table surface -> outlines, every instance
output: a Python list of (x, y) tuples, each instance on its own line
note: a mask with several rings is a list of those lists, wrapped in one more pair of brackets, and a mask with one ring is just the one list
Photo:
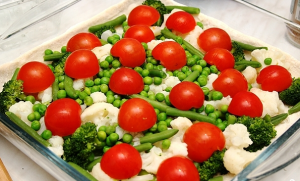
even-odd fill
[[(0, 134), (0, 156), (9, 173), (11, 177), (14, 181), (52, 181), (57, 180), (49, 174), (42, 168), (13, 145), (8, 141)], [(292, 55), (297, 59), (300, 60), (300, 54), (299, 48), (292, 47), (287, 40), (279, 42), (276, 42), (276, 37), (273, 37), (273, 39), (268, 38), (268, 37), (258, 33), (258, 29), (262, 26), (261, 20), (257, 20), (257, 24), (251, 24), (251, 28), (247, 27), (243, 28), (245, 23), (240, 24), (236, 24), (231, 27), (238, 29), (242, 32), (249, 35), (254, 36), (287, 52)], [(289, 15), (290, 0), (276, 0), (272, 1), (264, 0), (249, 0), (249, 1), (267, 9), (274, 12), (284, 17), (288, 17)], [(293, 181), (300, 180), (296, 174), (300, 169), (300, 160), (298, 160), (292, 164), (281, 171), (266, 178), (263, 180), (280, 180)], [(230, 26), (231, 26), (232, 17), (229, 16), (233, 14), (229, 14), (221, 13), (214, 18), (221, 19)], [(112, 4), (118, 2), (118, 0), (112, 0), (108, 2), (99, 0), (103, 9), (107, 8)], [(235, 7), (228, 7), (224, 6), (229, 10), (234, 10), (234, 15), (243, 15), (243, 12), (237, 8), (233, 9)], [(196, 1), (190, 0), (185, 1), (183, 0), (178, 0), (178, 2), (188, 5), (192, 4)], [(74, 10), (84, 7), (80, 3), (84, 2), (80, 2), (74, 5)], [(285, 29), (283, 29), (277, 32), (276, 36), (283, 36), (285, 33)], [(212, 4), (211, 6), (205, 6), (208, 8), (212, 8), (213, 3), (209, 2), (209, 0), (203, 0), (199, 3), (208, 3)], [(205, 13), (207, 9), (201, 9), (202, 12)], [(225, 3), (220, 0), (219, 3)], [(268, 28), (267, 26), (262, 28)]]

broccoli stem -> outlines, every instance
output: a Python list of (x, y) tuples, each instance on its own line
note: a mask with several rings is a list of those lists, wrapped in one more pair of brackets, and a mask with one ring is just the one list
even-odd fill
[(19, 72), (20, 68), (16, 68), (12, 77), (11, 80), (16, 80)]
[(277, 126), (279, 124), (288, 117), (288, 113), (284, 113), (271, 117), (271, 123), (275, 126)]
[(114, 19), (110, 21), (108, 21), (104, 23), (89, 27), (88, 31), (92, 33), (94, 33), (100, 30), (101, 30), (102, 27), (107, 26), (116, 26), (121, 25), (125, 20), (126, 22), (126, 15), (122, 14), (124, 15), (121, 15)]
[(260, 68), (261, 67), (261, 63), (256, 61), (252, 61), (242, 60), (241, 61), (235, 62), (235, 66), (243, 66), (241, 65), (246, 66), (250, 66), (254, 68)]
[(100, 158), (97, 158), (90, 163), (88, 164), (87, 169), (90, 173), (91, 172), (94, 166), (101, 161), (102, 157), (98, 157)]
[(300, 102), (298, 103), (289, 109), (288, 112), (290, 114), (292, 114), (300, 111)]
[(235, 42), (240, 46), (242, 46), (240, 47), (244, 50), (251, 51), (258, 49), (264, 49), (268, 50), (268, 47), (256, 47), (251, 45), (236, 41), (233, 42)]
[(52, 53), (54, 54), (44, 55), (43, 59), (44, 57), (44, 61), (56, 61), (62, 58), (65, 54), (66, 53)]
[(145, 136), (140, 138), (140, 142), (141, 144), (148, 143), (154, 143), (162, 140), (167, 139), (175, 135), (179, 130), (177, 129), (171, 129), (167, 130), (157, 133)]
[(214, 177), (208, 180), (209, 181), (223, 181), (223, 176), (218, 176)]
[(196, 7), (180, 6), (165, 6), (168, 11), (170, 12), (174, 9), (178, 9), (182, 10), (191, 14), (198, 14), (200, 13), (200, 9)]
[(6, 112), (5, 113), (12, 122), (13, 122), (23, 130), (27, 133), (33, 138), (37, 141), (41, 143), (42, 144), (47, 147), (51, 146), (49, 142), (45, 140), (34, 130), (19, 118), (18, 116), (11, 112), (8, 111)]
[(187, 77), (182, 81), (187, 81), (192, 82), (197, 79), (197, 78), (200, 74), (200, 71), (196, 70), (194, 71)]
[(166, 78), (167, 74), (166, 76), (166, 73), (161, 70), (155, 69), (150, 69), (149, 72), (149, 76), (151, 77), (155, 77)]
[[(203, 59), (204, 55), (204, 54), (194, 47), (189, 43), (187, 41), (183, 40), (183, 44), (185, 45), (187, 50), (191, 53), (197, 55), (202, 59)], [(176, 41), (176, 38), (177, 36), (171, 32), (171, 31), (166, 28), (165, 27), (162, 31), (161, 29), (161, 33), (162, 33), (164, 37), (169, 38), (170, 38)]]
[(69, 162), (67, 163), (71, 166), (80, 173), (84, 176), (91, 181), (97, 181), (97, 179), (95, 178), (88, 172), (84, 169), (78, 165), (72, 162)]
[(151, 149), (153, 145), (150, 143), (145, 143), (141, 144), (133, 147), (139, 152), (141, 152), (146, 151)]

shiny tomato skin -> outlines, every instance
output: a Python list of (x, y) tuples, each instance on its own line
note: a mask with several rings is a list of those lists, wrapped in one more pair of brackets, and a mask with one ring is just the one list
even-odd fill
[(80, 117), (82, 110), (80, 106), (75, 100), (68, 98), (63, 98), (52, 102), (48, 107), (46, 110), (45, 115), (45, 119), (44, 117), (46, 128), (49, 129), (52, 133), (53, 135), (57, 135), (62, 137), (67, 136), (73, 134), (78, 127), (80, 127), (81, 123), (81, 119)]
[(131, 26), (126, 32), (125, 31), (124, 38), (132, 38), (138, 40), (141, 44), (142, 42), (147, 43), (155, 39), (155, 36), (153, 32), (150, 28), (149, 26), (143, 25), (133, 25), (135, 26)]
[(169, 16), (166, 22), (166, 27), (169, 29), (174, 30), (181, 33), (187, 33), (191, 31), (195, 28), (196, 24), (196, 22), (193, 16), (190, 14), (184, 11), (179, 11), (174, 13)]
[(160, 15), (158, 11), (154, 8), (150, 6), (144, 5), (140, 5), (136, 7), (129, 13), (128, 18), (128, 24), (129, 26), (138, 25), (143, 25), (150, 26), (157, 22), (160, 17)]
[(157, 181), (200, 181), (200, 177), (196, 167), (195, 166), (191, 160), (185, 157), (181, 156), (173, 156), (163, 161), (160, 165), (157, 172)]
[(141, 132), (146, 130), (150, 128), (155, 124), (157, 120), (157, 116), (155, 111), (151, 104), (144, 100), (139, 98), (132, 98), (123, 103), (121, 107), (120, 108), (118, 116), (118, 123), (121, 128), (127, 131), (132, 132)]
[(292, 78), (291, 74), (288, 70), (281, 66), (277, 65), (271, 65), (262, 69), (259, 74), (257, 78), (257, 83), (261, 84), (261, 86), (262, 90), (267, 91), (271, 91), (269, 92), (275, 91), (279, 92), (284, 90), (288, 88), (292, 83)]
[(34, 61), (25, 64), (21, 67), (18, 74), (17, 79), (23, 81), (23, 91), (26, 93), (36, 93), (44, 90), (50, 86), (51, 86), (55, 79), (55, 77), (53, 73), (49, 67), (45, 64), (40, 62)]
[(186, 65), (187, 60), (186, 56), (185, 51), (181, 46), (181, 45), (176, 42), (172, 41), (167, 41), (160, 43), (157, 46), (156, 45), (152, 51), (152, 54), (155, 59), (160, 61), (163, 66), (170, 70), (176, 70), (181, 68)]
[(174, 86), (171, 90), (169, 96), (170, 101), (172, 105), (178, 109), (183, 110), (188, 110), (192, 108), (199, 108), (203, 105), (204, 101), (204, 94), (202, 89), (196, 84), (192, 82), (184, 81)]
[(252, 117), (261, 117), (263, 112), (263, 105), (261, 101), (254, 93), (247, 91), (240, 91), (242, 92), (238, 92), (232, 99), (232, 100), (229, 105), (228, 110), (229, 113), (239, 116), (243, 116), (244, 115)]
[(73, 78), (79, 79), (91, 77), (95, 75), (99, 72), (100, 68), (99, 66), (99, 62), (95, 54), (90, 50), (85, 49), (81, 49), (75, 51), (70, 54), (65, 63), (65, 74)]
[(183, 137), (183, 141), (187, 144), (188, 153), (188, 157), (192, 160), (200, 163), (205, 161), (208, 160), (215, 151), (224, 149), (225, 143), (225, 138), (222, 131), (216, 126), (210, 123), (204, 122), (199, 122), (192, 125), (192, 126), (187, 129)]
[(248, 89), (248, 84), (246, 78), (243, 76), (244, 75), (237, 70), (233, 69), (226, 69), (220, 73), (217, 79), (212, 83), (214, 90), (221, 91), (224, 97), (228, 96), (232, 97), (237, 93), (241, 91), (247, 91)]
[(227, 32), (219, 28), (210, 28), (205, 30), (199, 35), (197, 42), (200, 48), (206, 52), (207, 52), (214, 48), (223, 48), (228, 50), (229, 52), (232, 48), (231, 39)]
[(128, 179), (138, 174), (140, 171), (142, 167), (142, 160), (140, 155), (138, 151), (132, 146), (128, 144), (124, 143), (120, 143), (115, 145), (108, 150), (108, 151), (104, 153), (100, 162), (100, 166), (103, 171), (112, 178), (119, 180)]
[(133, 68), (137, 66), (141, 66), (145, 61), (146, 57), (146, 53), (144, 48), (141, 43), (137, 40), (132, 38), (123, 38), (113, 45), (111, 52), (112, 56), (117, 57), (119, 57), (119, 60), (122, 65), (126, 67), (131, 67)]
[(235, 62), (234, 56), (228, 50), (221, 48), (214, 48), (206, 53), (203, 59), (209, 64), (211, 65), (215, 65), (216, 66), (218, 70), (223, 71), (223, 70), (231, 68), (231, 69), (234, 68)]
[(72, 52), (76, 50), (82, 49), (86, 49), (91, 50), (96, 47), (98, 47), (102, 45), (100, 41), (97, 36), (91, 33), (79, 33), (75, 35), (68, 41), (66, 48), (67, 46), (67, 52)]
[(132, 69), (123, 67), (124, 68), (117, 69), (112, 75), (109, 82), (109, 88), (114, 92), (123, 95), (128, 95), (140, 93), (143, 90), (144, 86), (143, 77), (142, 79), (141, 75)]

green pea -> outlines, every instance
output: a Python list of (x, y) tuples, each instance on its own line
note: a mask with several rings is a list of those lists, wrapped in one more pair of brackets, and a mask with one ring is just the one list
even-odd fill
[(109, 63), (112, 63), (113, 59), (114, 60), (113, 56), (110, 55), (106, 57), (105, 60), (106, 61)]
[(189, 67), (187, 66), (183, 66), (181, 69), (181, 70), (184, 74), (186, 71), (189, 71)]
[(84, 91), (80, 92), (78, 96), (79, 96), (79, 99), (83, 100), (89, 95), (85, 92)]
[(144, 85), (144, 89), (142, 89), (146, 92), (148, 92), (150, 90), (150, 86), (148, 85)]
[(91, 87), (91, 93), (98, 92), (100, 92), (100, 86), (95, 86)]
[(169, 98), (169, 95), (165, 96), (165, 103), (169, 106), (171, 106), (172, 105)]
[(192, 55), (189, 51), (185, 50), (186, 56), (187, 58), (192, 57)]
[(80, 105), (84, 102), (82, 100), (78, 98), (79, 99), (74, 100)]
[(228, 105), (222, 105), (220, 110), (221, 110), (222, 113), (227, 113), (228, 109)]
[(208, 116), (216, 119), (218, 118), (216, 114), (214, 113), (216, 112), (211, 112), (213, 113), (209, 113)]
[(173, 72), (169, 71), (166, 71), (166, 72), (169, 76), (173, 76)]
[(100, 87), (100, 91), (104, 93), (106, 93), (109, 89), (108, 85), (104, 84), (101, 84)]
[[(151, 57), (150, 63), (154, 64), (152, 65), (157, 65), (158, 63), (158, 61), (156, 59), (152, 58)], [(158, 66), (160, 67), (157, 67), (159, 70), (161, 66)]]
[(41, 116), (44, 116), (45, 112), (46, 112), (47, 106), (43, 104), (40, 104), (39, 108), (37, 112), (39, 112)]
[(187, 76), (186, 75), (184, 72), (178, 72), (177, 76), (180, 81), (184, 80)]
[(183, 41), (182, 37), (178, 36), (176, 36), (175, 41), (181, 45), (183, 42)]
[(198, 70), (201, 74), (202, 71), (202, 67), (199, 65), (193, 65), (192, 67), (192, 71)]
[(235, 123), (237, 118), (236, 117), (236, 116), (228, 114), (230, 115), (227, 116), (227, 120), (228, 124), (234, 124)]
[[(98, 133), (100, 131), (104, 131), (105, 132), (107, 127), (104, 125), (100, 126), (98, 129)], [(106, 138), (105, 137), (105, 139), (106, 139)]]
[(45, 55), (48, 55), (53, 54), (53, 51), (50, 49), (46, 49), (44, 52)]
[(67, 51), (67, 47), (66, 46), (62, 46), (61, 48), (61, 52), (64, 53), (68, 52)]
[(148, 93), (148, 98), (152, 100), (156, 100), (155, 95), (151, 94), (149, 95)]
[(109, 72), (111, 75), (117, 70), (115, 68), (111, 68), (109, 71)]
[(33, 122), (35, 119), (35, 114), (34, 113), (30, 113), (27, 117), (27, 119), (31, 122)]
[(109, 139), (112, 143), (116, 143), (118, 141), (119, 137), (120, 136), (116, 133), (113, 133), (109, 135)]
[(217, 120), (216, 118), (216, 124), (221, 123), (222, 123), (222, 121), (219, 117)]
[(153, 81), (155, 85), (159, 85), (162, 84), (162, 78), (158, 77), (154, 77), (154, 81)]
[(213, 91), (212, 94), (212, 100), (221, 100), (223, 98), (223, 94), (221, 92), (217, 91)]
[(187, 78), (192, 72), (190, 70), (185, 72)]
[(65, 82), (60, 82), (58, 85), (59, 89), (64, 89), (65, 88), (64, 83)]
[(211, 73), (206, 70), (203, 70), (201, 73), (202, 76), (206, 76), (206, 77)]
[(148, 93), (145, 91), (141, 91), (140, 94), (141, 95), (145, 97), (148, 97)]
[(151, 85), (153, 83), (153, 79), (152, 78), (147, 76), (148, 77), (144, 77), (143, 80), (145, 85)]
[(173, 70), (173, 76), (178, 76), (178, 74), (180, 71), (179, 70), (175, 70), (174, 72)]
[(148, 49), (147, 51), (146, 49), (146, 56), (148, 57), (152, 57), (152, 50)]
[(157, 116), (160, 112), (160, 110), (155, 108), (154, 110), (155, 110)]
[(47, 65), (51, 70), (53, 73), (55, 70), (53, 66), (54, 65), (49, 64)]
[(168, 118), (164, 121), (166, 122), (168, 127), (172, 126), (171, 125), (170, 123), (174, 120), (172, 118)]
[(110, 90), (106, 92), (106, 96), (110, 95), (114, 96), (115, 95), (114, 92), (113, 92)]
[(157, 101), (161, 102), (165, 100), (165, 95), (162, 93), (157, 93), (155, 97)]
[(199, 60), (199, 65), (203, 68), (207, 66), (207, 64), (205, 60)]
[(98, 77), (101, 78), (104, 76), (104, 71), (99, 71), (98, 73)]
[(155, 124), (148, 130), (152, 132), (156, 132), (158, 127), (158, 126), (159, 125)]
[(196, 64), (196, 59), (193, 57), (189, 57), (187, 60), (187, 64), (188, 66), (192, 66)]
[(107, 102), (107, 103), (111, 103), (112, 104), (113, 103), (115, 99), (113, 95), (108, 95), (106, 96)]
[(121, 100), (116, 100), (113, 102), (113, 106), (117, 107), (118, 109), (120, 106)]
[(103, 69), (108, 69), (109, 67), (109, 62), (105, 60), (101, 62), (100, 63), (100, 67)]
[(198, 113), (202, 113), (204, 111), (205, 107), (203, 104), (202, 106), (195, 111)]
[(34, 120), (31, 124), (31, 128), (36, 131), (38, 131), (39, 130), (41, 126), (40, 122), (35, 120), (35, 122)]
[(213, 113), (215, 110), (214, 106), (210, 105), (212, 104), (207, 104), (205, 107), (205, 112), (208, 116), (209, 113)]
[(140, 67), (135, 67), (134, 70), (140, 74), (142, 74), (143, 69)]
[(104, 84), (108, 85), (110, 80), (110, 78), (108, 77), (102, 77), (100, 81), (100, 84)]
[(210, 68), (211, 73), (213, 73), (217, 74), (218, 72), (218, 70), (216, 66), (215, 65), (211, 65)]
[(149, 70), (154, 68), (154, 65), (151, 63), (147, 63), (145, 67), (145, 68)]
[(111, 147), (107, 146), (104, 146), (103, 151), (103, 153), (107, 152)]
[(141, 42), (143, 43), (141, 43), (145, 50), (149, 49), (148, 48), (148, 47), (147, 43)]
[(150, 73), (148, 69), (145, 69), (143, 70), (141, 75), (143, 76), (141, 77), (147, 77), (149, 74)]
[(32, 111), (38, 111), (41, 104), (34, 104), (32, 109), (34, 110)]
[(34, 96), (30, 95), (28, 95), (25, 100), (26, 101), (30, 101), (33, 105), (35, 101), (36, 101)]
[(127, 133), (125, 133), (122, 138), (123, 142), (126, 143), (131, 143), (133, 139), (133, 136), (131, 134)]
[(120, 103), (120, 106), (123, 106), (121, 105), (127, 101), (127, 99), (123, 98)]
[(165, 149), (169, 149), (170, 145), (171, 145), (171, 141), (168, 139), (166, 139), (162, 141), (162, 148)]
[(207, 77), (202, 75), (200, 75), (197, 80), (201, 87), (205, 86), (207, 83)]
[(270, 65), (272, 62), (272, 58), (266, 58), (265, 60), (264, 58), (264, 62), (266, 65)]
[(103, 71), (103, 76), (109, 78), (111, 77), (112, 73), (110, 71), (106, 70)]
[(41, 137), (45, 140), (47, 140), (51, 138), (52, 136), (52, 132), (51, 131), (46, 129), (46, 130), (43, 131), (41, 135)]
[(58, 80), (59, 82), (63, 82), (65, 77), (64, 75), (60, 76), (59, 75)]
[(67, 96), (67, 94), (65, 90), (59, 90), (57, 93), (57, 98), (59, 99), (68, 97)]
[(92, 94), (91, 93), (90, 88), (89, 87), (85, 87), (83, 91), (88, 95)]
[(113, 60), (111, 64), (113, 68), (119, 68), (121, 65), (120, 61), (116, 60)]
[(109, 135), (115, 132), (116, 130), (117, 129), (113, 126), (107, 126), (106, 129), (106, 134)]
[(94, 85), (94, 81), (89, 79), (90, 80), (86, 80), (85, 82), (85, 86), (88, 87), (92, 87)]
[(205, 87), (201, 87), (205, 96), (207, 96), (208, 95), (210, 91), (209, 88)]
[(224, 131), (226, 127), (226, 126), (222, 121), (221, 123), (217, 123), (216, 126), (220, 128), (221, 131)]
[(162, 112), (158, 114), (157, 117), (158, 121), (161, 121), (159, 122), (164, 121), (167, 119), (167, 114), (164, 112)]
[(86, 98), (85, 96), (84, 103), (88, 106), (89, 106), (93, 104), (93, 100), (92, 97), (88, 96)]
[(167, 130), (167, 125), (163, 124), (159, 124), (158, 127), (158, 131), (161, 132)]

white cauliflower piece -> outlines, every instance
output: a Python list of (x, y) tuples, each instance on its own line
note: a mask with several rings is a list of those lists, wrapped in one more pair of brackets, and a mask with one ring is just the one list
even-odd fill
[(207, 84), (204, 86), (206, 87), (210, 90), (213, 90), (214, 89), (212, 85), (214, 81), (218, 78), (218, 75), (213, 73), (212, 72), (209, 76), (208, 74), (207, 80)]
[(154, 92), (156, 94), (161, 92), (166, 89), (167, 86), (164, 84), (156, 85), (152, 84), (149, 86), (150, 90), (150, 91)]
[(229, 124), (223, 132), (226, 142), (225, 141), (225, 146), (228, 150), (231, 147), (236, 147), (240, 149), (246, 148), (253, 143), (249, 136), (250, 136), (249, 131), (248, 133), (247, 128), (245, 125), (241, 124), (231, 124), (230, 126)]
[(180, 137), (176, 136), (178, 133), (176, 135), (175, 134), (171, 140), (171, 144), (169, 148), (165, 151), (162, 153), (168, 157), (172, 157), (173, 156), (178, 155), (182, 156), (187, 157), (188, 153), (187, 148), (187, 144), (181, 141), (180, 142)]
[(12, 105), (9, 109), (9, 111), (13, 113), (17, 116), (29, 126), (31, 126), (31, 123), (27, 118), (28, 115), (34, 111), (32, 110), (33, 104), (29, 101), (23, 102), (25, 101), (21, 101), (19, 102), (18, 102)]
[(107, 101), (106, 96), (104, 93), (100, 92), (94, 92), (90, 94), (90, 96), (93, 100), (94, 103), (102, 102), (106, 102)]
[(220, 110), (223, 105), (229, 105), (232, 99), (230, 96), (226, 96), (228, 97), (224, 97), (220, 100), (212, 101), (204, 101), (204, 106), (208, 105), (206, 104), (211, 104), (213, 106), (217, 109)]
[(150, 181), (154, 179), (154, 176), (151, 174), (148, 174), (144, 175), (138, 175), (134, 176), (129, 179), (121, 180), (124, 181)]
[(162, 154), (162, 150), (159, 147), (153, 146), (148, 153), (143, 152), (141, 153), (142, 163), (142, 169), (146, 170), (148, 173), (152, 173), (156, 174), (157, 172), (157, 170), (162, 161), (163, 161), (168, 158), (168, 157)]
[(113, 35), (113, 33), (109, 30), (104, 31), (101, 35), (101, 39), (105, 41), (107, 41), (107, 38)]
[(188, 42), (195, 47), (195, 48), (200, 49), (198, 44), (197, 42), (197, 38), (194, 37), (198, 37), (203, 31), (203, 29), (201, 27), (197, 26), (195, 26), (194, 31), (193, 29), (190, 33), (189, 31), (188, 35), (183, 39)]
[(76, 90), (80, 90), (84, 89), (85, 85), (85, 79), (77, 79), (73, 81), (73, 88)]
[(173, 87), (181, 82), (178, 77), (172, 76), (168, 76), (164, 79), (163, 80), (163, 85), (164, 83), (166, 87)]
[(98, 60), (99, 58), (100, 62), (104, 61), (106, 57), (110, 55), (110, 51), (112, 47), (112, 45), (110, 44), (105, 44), (105, 45), (98, 47), (96, 47), (93, 49), (92, 50), (96, 56)]
[(157, 26), (150, 26), (150, 28), (154, 34), (156, 36), (157, 36), (161, 34), (161, 29), (162, 31), (161, 27)]
[(148, 49), (153, 50), (158, 44), (163, 42), (166, 41), (175, 41), (172, 39), (165, 39), (164, 41), (160, 40), (153, 40), (147, 43)]
[(46, 130), (46, 128), (45, 124), (44, 117), (41, 117), (41, 119), (39, 121), (41, 125), (40, 129), (36, 132), (41, 135), (44, 130)]
[(51, 102), (52, 100), (52, 86), (49, 87), (43, 91), (39, 92), (38, 96), (39, 100), (41, 100), (42, 103)]
[(116, 129), (115, 134), (116, 132), (119, 136), (119, 139), (121, 139), (125, 133), (128, 133), (128, 131), (123, 130), (121, 127), (117, 126)]
[(248, 83), (252, 84), (256, 82), (257, 74), (257, 73), (256, 69), (250, 66), (246, 66), (248, 67), (243, 71), (242, 72), (242, 73), (246, 79)]
[(85, 109), (81, 115), (82, 124), (83, 123), (88, 122), (92, 122), (96, 124), (97, 125), (97, 129), (101, 126), (105, 125), (106, 126), (110, 126), (118, 123), (118, 117), (119, 109), (108, 103), (100, 102), (101, 103), (96, 103), (92, 105)]
[(173, 129), (177, 129), (179, 130), (177, 134), (173, 136), (175, 137), (175, 136), (180, 138), (180, 142), (181, 141), (183, 140), (183, 136), (186, 130), (193, 124), (188, 118), (184, 117), (179, 117), (175, 119), (170, 122), (170, 124)]
[(225, 167), (230, 173), (237, 174), (241, 172), (244, 168), (256, 158), (258, 154), (256, 153), (252, 153), (236, 147), (230, 147), (229, 149), (225, 151), (224, 158), (223, 157)]
[(97, 163), (93, 168), (91, 172), (91, 175), (97, 179), (97, 180), (102, 181), (114, 181), (114, 179), (113, 179), (106, 174), (101, 168), (100, 163)]
[(62, 137), (58, 136), (52, 136), (48, 141), (51, 145), (52, 146), (48, 147), (51, 151), (59, 157), (61, 157), (63, 154), (64, 153), (63, 146), (64, 141)]
[(263, 105), (263, 112), (262, 117), (263, 117), (267, 114), (269, 114), (271, 117), (279, 114), (287, 112), (288, 108), (288, 107), (284, 105), (282, 101), (279, 99), (278, 92), (274, 91), (272, 92), (264, 91), (260, 89), (256, 88), (252, 88), (250, 91), (259, 97)]

